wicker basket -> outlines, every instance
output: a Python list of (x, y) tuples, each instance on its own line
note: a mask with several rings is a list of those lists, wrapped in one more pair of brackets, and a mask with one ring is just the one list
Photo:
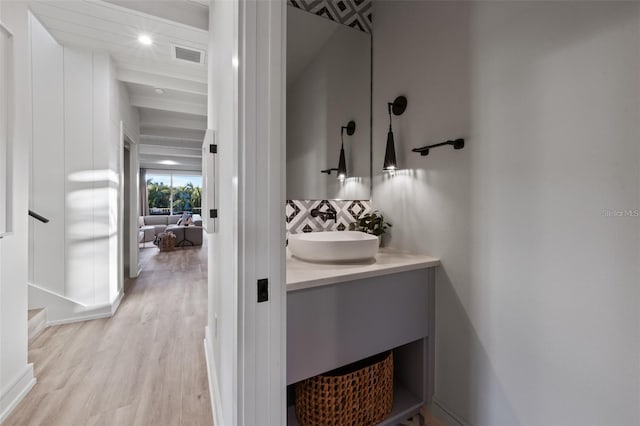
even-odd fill
[(161, 252), (174, 250), (175, 248), (176, 235), (171, 232), (164, 232), (157, 235), (158, 242), (158, 247)]
[(393, 352), (387, 352), (331, 372), (308, 379), (297, 384), (295, 388), (295, 405), (297, 418), (302, 426), (339, 426), (343, 425), (356, 426), (365, 426), (377, 424), (391, 414), (393, 402)]

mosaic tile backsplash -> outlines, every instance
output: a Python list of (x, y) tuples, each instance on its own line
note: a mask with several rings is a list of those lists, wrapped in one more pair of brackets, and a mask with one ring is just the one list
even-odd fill
[[(368, 200), (287, 200), (285, 210), (287, 239), (289, 234), (294, 234), (306, 232), (339, 231), (348, 230), (350, 224), (355, 222), (359, 216), (371, 210), (371, 202)], [(336, 212), (336, 219), (325, 220), (320, 217), (311, 217), (311, 210), (318, 208), (323, 212), (332, 207)]]

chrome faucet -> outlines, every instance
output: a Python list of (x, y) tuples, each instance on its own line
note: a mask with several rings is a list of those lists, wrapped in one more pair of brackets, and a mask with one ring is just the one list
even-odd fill
[(312, 217), (319, 217), (325, 221), (332, 220), (336, 220), (337, 215), (336, 210), (331, 207), (329, 207), (324, 211), (320, 211), (319, 208), (312, 209), (310, 213)]

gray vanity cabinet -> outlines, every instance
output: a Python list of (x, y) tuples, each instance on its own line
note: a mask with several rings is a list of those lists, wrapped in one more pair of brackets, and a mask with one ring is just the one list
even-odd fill
[[(383, 423), (395, 421), (417, 411), (421, 405), (431, 400), (433, 385), (434, 271), (434, 267), (395, 273), (288, 292), (287, 297), (287, 384), (291, 385), (302, 380), (387, 350), (394, 350), (394, 409), (391, 417)], [(295, 423), (295, 415), (290, 416), (290, 424)]]

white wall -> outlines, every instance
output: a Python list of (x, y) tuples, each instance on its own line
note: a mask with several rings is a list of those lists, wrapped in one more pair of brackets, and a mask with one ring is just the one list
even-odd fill
[(31, 187), (30, 208), (37, 213), (48, 218), (51, 223), (45, 224), (35, 220), (30, 220), (30, 259), (31, 271), (30, 280), (35, 283), (40, 283), (52, 292), (65, 294), (65, 209), (66, 201), (64, 196), (65, 180), (65, 158), (64, 141), (65, 133), (64, 112), (63, 49), (38, 21), (31, 14), (30, 21), (31, 38), (33, 119), (33, 143), (31, 161)]
[(120, 120), (124, 120), (124, 126), (133, 138), (139, 137), (139, 120), (136, 111), (129, 104), (126, 89), (116, 80), (114, 64), (108, 54), (77, 49), (59, 45), (36, 18), (32, 17), (33, 96), (35, 105), (33, 119), (32, 193), (31, 204), (34, 210), (51, 219), (49, 224), (32, 223), (32, 283), (57, 294), (89, 306), (114, 302), (121, 287), (121, 278), (118, 251), (118, 229), (121, 149)]
[[(93, 226), (94, 208), (92, 201), (95, 188), (93, 180), (95, 175), (87, 166), (87, 160), (94, 157), (94, 147), (90, 140), (93, 122), (93, 58), (91, 52), (63, 48), (64, 67), (60, 69), (64, 86), (64, 108), (60, 110), (64, 124), (64, 138), (54, 149), (62, 147), (63, 163), (66, 169), (59, 176), (66, 181), (66, 187), (55, 190), (48, 189), (53, 196), (57, 196), (65, 202), (66, 207), (62, 212), (66, 227), (60, 229), (65, 246), (62, 256), (69, 260), (61, 262), (66, 289), (62, 294), (74, 299), (90, 304), (94, 302), (93, 285), (95, 246), (93, 239), (94, 230)], [(34, 284), (46, 285), (47, 281), (46, 277), (34, 277)], [(39, 170), (33, 169), (34, 176), (40, 175)], [(34, 194), (33, 201), (38, 202), (38, 194)], [(47, 224), (38, 226), (47, 229), (51, 226)], [(60, 196), (61, 192), (66, 194), (66, 199)], [(40, 244), (36, 236), (36, 247)], [(46, 275), (49, 264), (43, 272)], [(39, 141), (34, 138), (34, 145)], [(46, 187), (46, 181), (42, 184)]]
[(119, 110), (116, 117), (122, 120), (123, 122), (125, 133), (136, 143), (140, 143), (140, 121), (139, 110), (136, 108), (131, 106), (129, 95), (127, 90), (125, 84), (121, 82), (117, 82), (118, 93), (117, 93), (119, 104)]
[[(627, 425), (640, 423), (640, 305), (639, 294), (640, 226), (639, 217), (605, 217), (603, 209), (640, 209), (640, 79), (640, 4), (609, 2), (394, 2), (374, 1), (374, 206), (386, 213), (393, 224), (391, 245), (440, 257), (443, 261), (437, 277), (436, 401), (471, 424), (596, 424)], [(387, 121), (385, 103), (404, 93), (410, 101), (406, 113), (394, 121), (401, 172), (391, 178), (381, 176)], [(425, 158), (410, 152), (411, 148), (456, 137), (467, 137), (466, 149), (438, 148)]]
[[(299, 27), (323, 24), (330, 28), (335, 28), (333, 33), (299, 74), (291, 77), (287, 89), (287, 179), (286, 198), (291, 199), (370, 199), (370, 151), (371, 35), (345, 26), (288, 5), (288, 30), (301, 31)], [(342, 126), (346, 126), (350, 120), (356, 121), (356, 132), (353, 136), (344, 135), (344, 145), (349, 179), (344, 182), (338, 180), (335, 171), (331, 175), (321, 174), (321, 170), (338, 167), (341, 142), (340, 134)], [(287, 35), (290, 44), (304, 35), (294, 32)], [(288, 60), (297, 60), (290, 56)]]
[(13, 103), (10, 119), (10, 153), (8, 159), (12, 189), (9, 200), (13, 226), (13, 234), (0, 239), (0, 423), (10, 410), (34, 383), (33, 370), (27, 359), (27, 241), (28, 229), (27, 222), (29, 175), (29, 151), (31, 135), (30, 71), (28, 49), (28, 21), (26, 4), (22, 2), (0, 2), (0, 19), (13, 31)]

